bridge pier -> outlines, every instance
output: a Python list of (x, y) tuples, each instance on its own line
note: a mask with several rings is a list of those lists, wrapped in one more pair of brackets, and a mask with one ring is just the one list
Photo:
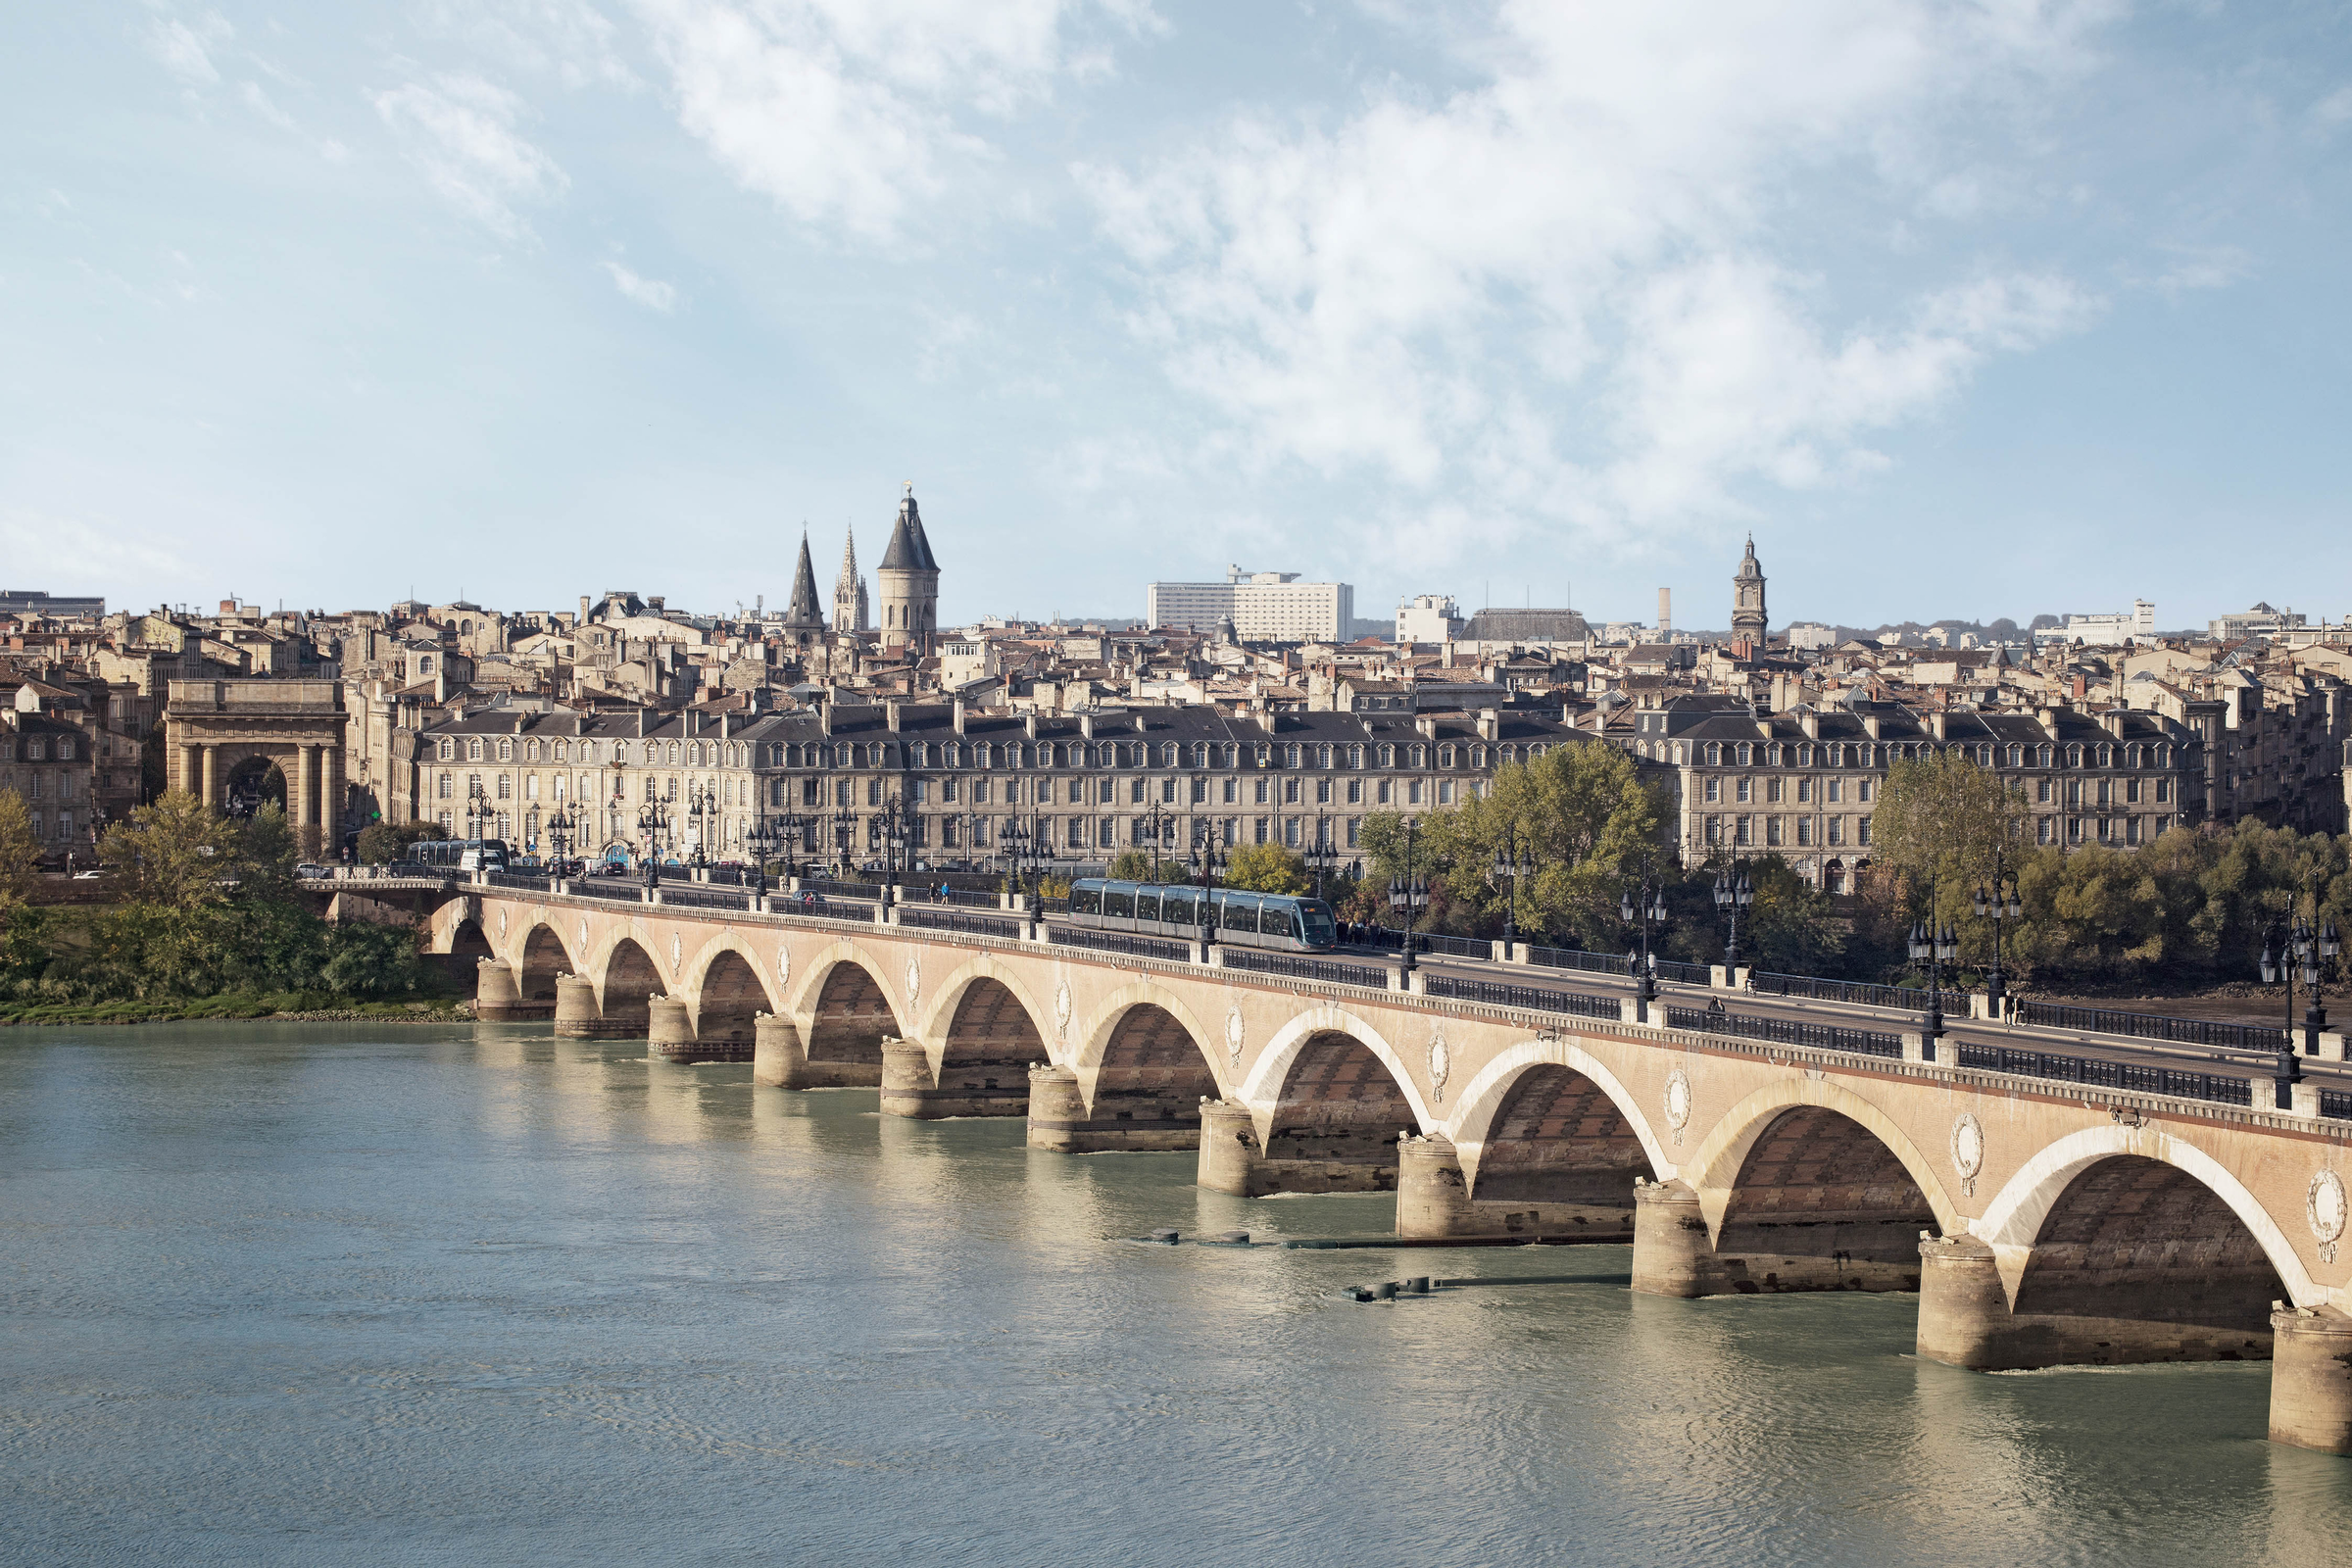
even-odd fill
[(1625, 1242), (1635, 1235), (1631, 1211), (1620, 1206), (1563, 1201), (1493, 1200), (1474, 1199), (1456, 1148), (1441, 1133), (1403, 1140), (1398, 1149), (1396, 1234), (1402, 1239), (1476, 1238)]
[(1095, 1107), (1091, 1116), (1076, 1073), (1067, 1067), (1038, 1066), (1028, 1071), (1028, 1146), (1070, 1153), (1194, 1150), (1199, 1146), (1201, 1128), (1197, 1097), (1193, 1104), (1178, 1103), (1170, 1094), (1131, 1090), (1124, 1093), (1110, 1082), (1108, 1072), (1098, 1078)]
[(1028, 1065), (985, 1059), (956, 1061), (952, 1051), (935, 1079), (928, 1050), (918, 1042), (888, 1038), (881, 1043), (880, 1109), (884, 1113), (918, 1119), (990, 1116), (1027, 1116), (1029, 1103)]
[[(1922, 1299), (1915, 1347), (1920, 1356), (1975, 1370), (2011, 1370), (2066, 1365), (2114, 1365), (2183, 1361), (2267, 1359), (2273, 1356), (2273, 1327), (2246, 1292), (2276, 1289), (2267, 1268), (2250, 1280), (2220, 1258), (2205, 1256), (2188, 1265), (2208, 1277), (2203, 1288), (2186, 1287), (2160, 1265), (2137, 1267), (2115, 1257), (2073, 1259), (2060, 1248), (2038, 1249), (2022, 1271), (2038, 1270), (2031, 1293), (2021, 1285), (2015, 1309), (1994, 1250), (1977, 1237), (1962, 1235), (1920, 1242)], [(2321, 1325), (2305, 1332), (2310, 1356), (2329, 1343), (2352, 1351), (2352, 1337), (2330, 1342), (2329, 1333), (2352, 1336), (2352, 1322), (2337, 1331)]]
[[(1398, 1166), (1378, 1157), (1396, 1149), (1396, 1134), (1382, 1135), (1363, 1125), (1344, 1122), (1304, 1129), (1277, 1129), (1273, 1145), (1261, 1148), (1249, 1107), (1222, 1100), (1201, 1102), (1197, 1186), (1242, 1197), (1262, 1197), (1282, 1193), (1368, 1193), (1396, 1191)], [(1298, 1157), (1284, 1152), (1303, 1146), (1330, 1152), (1335, 1157)]]
[(2330, 1307), (2276, 1310), (2272, 1315), (2275, 1349), (2268, 1429), (2270, 1441), (2338, 1454), (2352, 1453), (2352, 1318)]
[(639, 1032), (626, 1020), (607, 1020), (599, 1007), (594, 985), (586, 978), (564, 974), (556, 980), (555, 1035), (560, 1039), (602, 1039), (628, 1038)]
[(510, 965), (502, 959), (482, 959), (477, 965), (474, 1016), (481, 1021), (509, 1021), (518, 1016), (520, 998), (515, 976)]
[(797, 1026), (788, 1018), (762, 1013), (755, 1017), (754, 1082), (760, 1085), (797, 1090), (811, 1087), (807, 1054)]
[[(1699, 1192), (1680, 1181), (1642, 1184), (1635, 1189), (1633, 1289), (1644, 1293), (1687, 1298), (1825, 1291), (1907, 1292), (1921, 1289), (1918, 1267), (1886, 1259), (1883, 1232), (1892, 1223), (1917, 1224), (1876, 1213), (1805, 1211), (1776, 1219), (1727, 1218), (1718, 1240), (1710, 1232)], [(1757, 1248), (1757, 1242), (1784, 1244)]]

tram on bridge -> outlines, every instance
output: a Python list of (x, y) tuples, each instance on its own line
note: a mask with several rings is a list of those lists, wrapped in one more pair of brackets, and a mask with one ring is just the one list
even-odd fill
[(1068, 923), (1078, 926), (1184, 939), (1199, 936), (1203, 924), (1200, 902), (1205, 897), (1213, 906), (1211, 920), (1221, 943), (1286, 951), (1325, 952), (1337, 948), (1337, 926), (1329, 905), (1318, 899), (1222, 889), (1206, 890), (1188, 884), (1155, 884), (1078, 878), (1070, 886)]

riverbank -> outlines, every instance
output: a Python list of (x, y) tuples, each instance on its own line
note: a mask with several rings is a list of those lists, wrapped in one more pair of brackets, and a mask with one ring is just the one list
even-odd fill
[(391, 1022), (449, 1023), (473, 1021), (471, 1002), (354, 1002), (331, 993), (232, 993), (209, 998), (130, 1000), (85, 1004), (0, 1004), (0, 1027), (50, 1027), (64, 1025), (121, 1025), (217, 1020), (306, 1022)]

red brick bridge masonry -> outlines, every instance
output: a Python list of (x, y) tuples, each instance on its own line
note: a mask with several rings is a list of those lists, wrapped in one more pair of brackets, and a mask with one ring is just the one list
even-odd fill
[(906, 1116), (1026, 1115), (1033, 1145), (1073, 1153), (1197, 1147), (1200, 1185), (1232, 1194), (1396, 1191), (1401, 1236), (1631, 1239), (1636, 1290), (1670, 1296), (1793, 1291), (1918, 1291), (1920, 1354), (1973, 1368), (2274, 1356), (2273, 1438), (2337, 1452), (2352, 1451), (2352, 1254), (2344, 1246), (2348, 1125), (2295, 1114), (1497, 1006), (959, 932), (483, 888), (452, 897), (430, 918), (435, 951), (484, 950), (483, 1010), (552, 1008), (559, 1036), (640, 1039), (688, 1059), (751, 1059), (762, 1085), (877, 1087), (884, 1110)]

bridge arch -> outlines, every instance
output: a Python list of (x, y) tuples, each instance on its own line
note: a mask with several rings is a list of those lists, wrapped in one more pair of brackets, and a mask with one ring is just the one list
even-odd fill
[[(2052, 1254), (2058, 1248), (2084, 1254), (2079, 1261), (2095, 1264), (2102, 1253), (2130, 1245), (2185, 1250), (2191, 1257), (2142, 1257), (2137, 1261), (2166, 1269), (2178, 1265), (2208, 1274), (2233, 1268), (2242, 1274), (2256, 1250), (2292, 1305), (2320, 1305), (2328, 1299), (2280, 1225), (2235, 1174), (2197, 1146), (2154, 1127), (2114, 1124), (2081, 1130), (2042, 1149), (2004, 1185), (1974, 1229), (1991, 1247), (2014, 1311), (2048, 1310), (2047, 1288), (2055, 1282), (2034, 1276), (2058, 1261)], [(2224, 1209), (2251, 1247), (2234, 1250), (2216, 1223)], [(2260, 1329), (2268, 1334), (2267, 1298), (2263, 1298)], [(2128, 1266), (2122, 1256), (2108, 1256), (2108, 1264)], [(2180, 1173), (2170, 1180), (2149, 1166)]]
[(1534, 1041), (1509, 1048), (1473, 1078), (1454, 1116), (1450, 1136), (1463, 1167), (1467, 1197), (1475, 1201), (1566, 1205), (1622, 1212), (1630, 1225), (1637, 1177), (1662, 1178), (1672, 1167), (1625, 1087), (1605, 1065), (1572, 1043)]
[(623, 932), (611, 941), (603, 956), (603, 964), (596, 975), (601, 1016), (609, 1025), (621, 1026), (616, 1033), (643, 1037), (650, 1028), (650, 1000), (666, 994), (660, 968), (650, 950), (633, 935)]
[(1293, 1191), (1393, 1191), (1399, 1175), (1399, 1134), (1428, 1128), (1431, 1120), (1401, 1060), (1379, 1033), (1340, 1007), (1326, 1004), (1292, 1021), (1271, 1041), (1250, 1078), (1259, 1093), (1249, 1098), (1261, 1129), (1264, 1169), (1284, 1171), (1282, 1186)]
[(1029, 1045), (1034, 1053), (1024, 1062), (1052, 1059), (1044, 1020), (1052, 1016), (1028, 988), (1015, 965), (999, 961), (993, 954), (982, 953), (948, 974), (925, 1004), (921, 1002), (914, 1036), (938, 1056), (944, 1048), (952, 1053), (959, 1028), (967, 1045), (980, 1037)]
[(1533, 1040), (1514, 1045), (1497, 1054), (1459, 1091), (1454, 1115), (1445, 1130), (1461, 1154), (1466, 1171), (1474, 1176), (1505, 1107), (1525, 1093), (1532, 1076), (1547, 1068), (1580, 1076), (1606, 1098), (1646, 1159), (1653, 1179), (1664, 1179), (1674, 1167), (1631, 1092), (1605, 1063), (1593, 1056), (1573, 1039), (1550, 1040)]
[(556, 980), (560, 975), (576, 972), (570, 954), (558, 929), (542, 918), (531, 923), (516, 946), (512, 963), (515, 973), (518, 1001), (525, 1005), (545, 1004), (552, 1009), (556, 995)]
[(1682, 1173), (1695, 1190), (1711, 1246), (1715, 1286), (1743, 1293), (1799, 1290), (1918, 1290), (1922, 1278), (1919, 1239), (1932, 1228), (1949, 1236), (1964, 1225), (1932, 1165), (1893, 1118), (1859, 1095), (1828, 1079), (1805, 1075), (1761, 1089), (1729, 1110), (1702, 1140)]
[(1147, 979), (1125, 985), (1105, 1001), (1077, 1038), (1074, 1067), (1092, 1118), (1152, 1139), (1153, 1146), (1199, 1134), (1200, 1101), (1222, 1098), (1223, 1089), (1205, 1031), (1187, 1005), (1166, 988)]
[(858, 944), (845, 938), (831, 943), (801, 967), (800, 978), (786, 1008), (799, 1030), (808, 1062), (858, 1069), (852, 1077), (867, 1083), (878, 1083), (884, 1038), (901, 1038), (906, 1010), (885, 978), (887, 968)]

